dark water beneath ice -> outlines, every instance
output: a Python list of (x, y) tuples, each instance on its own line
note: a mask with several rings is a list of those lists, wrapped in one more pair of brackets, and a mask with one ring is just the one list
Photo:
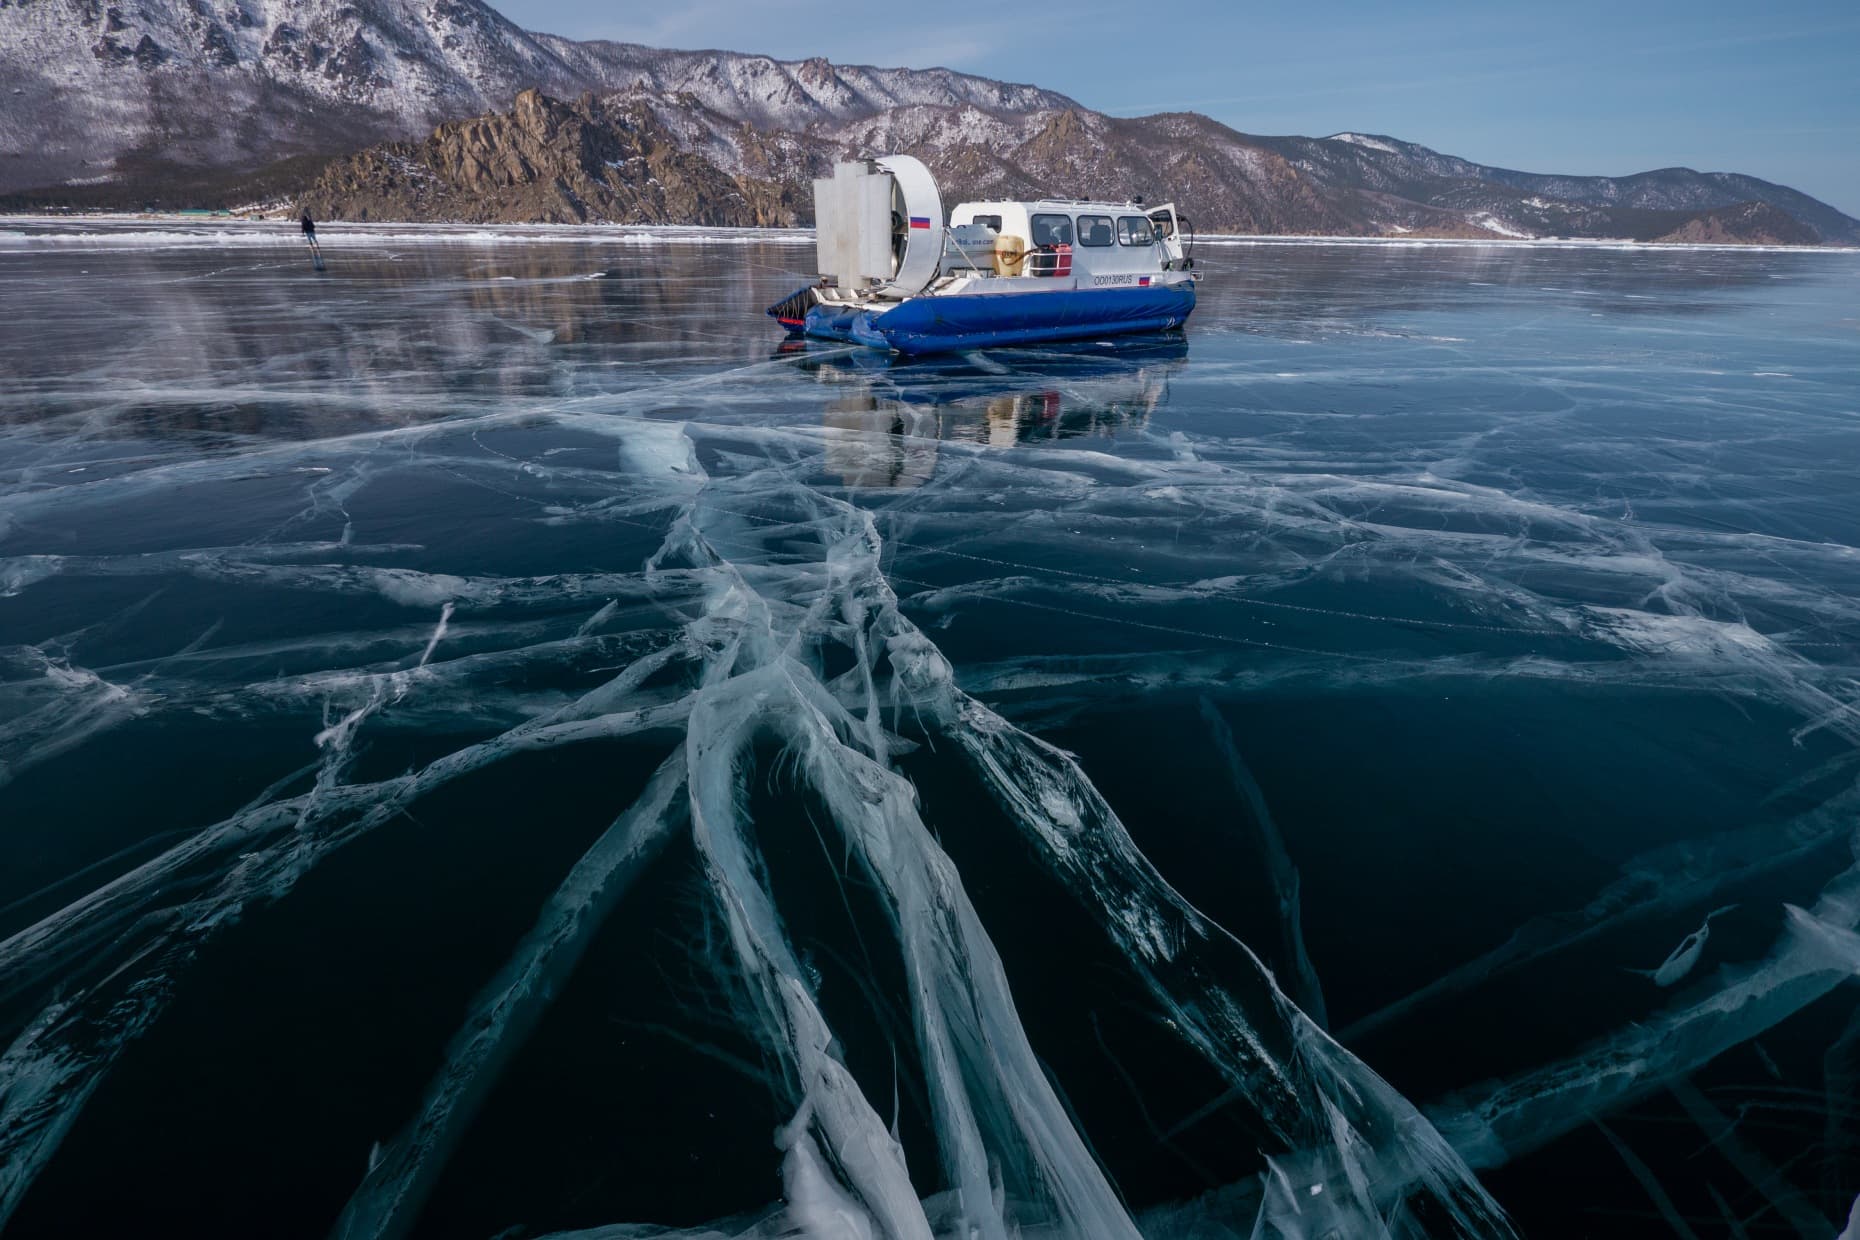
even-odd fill
[(5, 1235), (107, 1234), (508, 1236), (631, 1224), (831, 1235), (977, 1234), (1206, 1236), (1503, 1234), (1466, 1167), (1527, 1236), (1836, 1234), (1860, 1190), (1860, 894), (1860, 254), (1309, 244), (1203, 247), (1203, 300), (1186, 337), (894, 363), (860, 351), (784, 347), (760, 309), (791, 289), (812, 251), (773, 237), (333, 234), (318, 276), (292, 244), (230, 229), (9, 225), (0, 237), (0, 1207)]

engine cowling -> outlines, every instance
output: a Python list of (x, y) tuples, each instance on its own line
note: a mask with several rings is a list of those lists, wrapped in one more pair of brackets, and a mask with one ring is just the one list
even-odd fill
[(943, 254), (944, 214), (938, 189), (928, 167), (912, 156), (891, 155), (835, 165), (834, 176), (814, 181), (818, 256), (821, 274), (834, 276), (843, 290), (871, 288), (879, 296), (906, 297), (919, 293), (936, 277)]

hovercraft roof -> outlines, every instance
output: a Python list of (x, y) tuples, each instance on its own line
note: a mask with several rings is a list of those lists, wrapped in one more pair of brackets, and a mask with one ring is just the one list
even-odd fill
[(1094, 199), (1044, 198), (1037, 200), (978, 200), (959, 203), (954, 210), (958, 212), (1008, 207), (1027, 211), (1084, 212), (1147, 212), (1158, 208), (1133, 199), (1117, 202)]

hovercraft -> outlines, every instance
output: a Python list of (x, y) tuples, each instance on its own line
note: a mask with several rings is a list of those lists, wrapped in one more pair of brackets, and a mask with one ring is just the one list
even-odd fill
[(938, 188), (928, 169), (914, 157), (894, 155), (837, 164), (832, 177), (814, 180), (819, 280), (796, 291), (766, 312), (794, 334), (915, 354), (1034, 344), (1179, 329), (1195, 307), (1197, 275), (1182, 243), (1187, 226), (1172, 203), (1147, 209), (1138, 198), (1120, 203), (1070, 199), (960, 203), (945, 220)]

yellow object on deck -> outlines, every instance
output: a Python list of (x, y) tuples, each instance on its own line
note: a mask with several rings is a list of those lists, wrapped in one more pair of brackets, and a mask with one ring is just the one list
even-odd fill
[(1025, 241), (1017, 235), (1004, 234), (996, 238), (993, 255), (995, 273), (1000, 276), (1016, 276), (1020, 274), (1026, 253)]

